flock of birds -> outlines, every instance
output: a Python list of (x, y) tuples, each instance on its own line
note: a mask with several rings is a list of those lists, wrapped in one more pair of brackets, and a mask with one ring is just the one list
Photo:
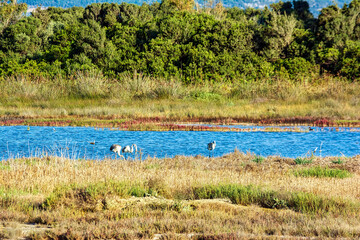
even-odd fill
[[(118, 154), (120, 158), (127, 159), (129, 154), (136, 154), (137, 151), (138, 153), (138, 149), (136, 144), (128, 145), (124, 147), (121, 147), (121, 145), (116, 144), (112, 144), (114, 145), (111, 145), (110, 150), (116, 154)], [(216, 146), (216, 142), (215, 141), (211, 141), (213, 142), (208, 143), (207, 148), (209, 151), (209, 157), (211, 157), (211, 152), (213, 157), (214, 156), (213, 152)], [(121, 155), (122, 152), (125, 156)]]

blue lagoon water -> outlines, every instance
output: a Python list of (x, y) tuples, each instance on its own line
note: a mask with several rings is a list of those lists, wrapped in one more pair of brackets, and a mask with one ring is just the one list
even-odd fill
[[(142, 149), (142, 158), (151, 157), (157, 157), (161, 158), (179, 155), (193, 156), (198, 155), (208, 156), (207, 143), (214, 140), (217, 144), (214, 152), (214, 156), (221, 156), (232, 152), (236, 149), (243, 152), (249, 152), (263, 156), (276, 155), (284, 157), (304, 157), (308, 153), (318, 148), (315, 154), (319, 156), (321, 147), (321, 156), (354, 156), (360, 154), (360, 133), (359, 128), (355, 131), (345, 128), (335, 131), (331, 128), (314, 128), (314, 131), (306, 132), (267, 132), (261, 131), (239, 132), (186, 131), (126, 131), (112, 130), (107, 128), (101, 129), (89, 127), (41, 127), (31, 126), (29, 131), (27, 126), (1, 126), (0, 131), (0, 160), (18, 157), (53, 155), (63, 156), (75, 159), (81, 158), (86, 159), (94, 159), (115, 158), (115, 154), (109, 151), (110, 146), (115, 143), (122, 146), (135, 144)], [(233, 127), (244, 128), (244, 126), (231, 126)]]

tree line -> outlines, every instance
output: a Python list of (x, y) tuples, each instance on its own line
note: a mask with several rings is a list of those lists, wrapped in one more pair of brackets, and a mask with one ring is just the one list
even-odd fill
[(156, 77), (181, 79), (184, 83), (200, 83), (206, 81), (266, 81), (276, 78), (283, 78), (296, 81), (306, 76), (324, 74), (342, 77), (354, 82), (360, 75), (360, 0), (354, 0), (341, 8), (333, 5), (322, 9), (318, 18), (314, 18), (306, 1), (279, 2), (259, 10), (252, 8), (242, 9), (235, 7), (226, 9), (219, 1), (205, 6), (197, 6), (193, 0), (165, 0), (148, 4), (139, 5), (124, 3), (95, 3), (85, 7), (35, 9), (30, 16), (25, 16), (26, 4), (19, 4), (15, 1), (0, 0), (0, 78), (19, 74), (50, 78), (60, 75), (67, 76), (79, 71), (98, 71), (111, 78), (117, 78), (121, 72), (137, 72)]
[[(125, 1), (121, 0), (65, 0), (67, 1), (59, 0), (19, 0), (18, 2), (26, 3), (28, 5), (32, 7), (36, 6), (49, 7), (49, 6), (56, 7), (68, 8), (76, 6), (81, 7), (85, 7), (93, 3), (102, 3), (106, 2), (113, 3), (121, 3)], [(254, 1), (250, 0), (222, 0), (223, 5), (227, 7), (234, 7), (246, 8), (248, 7), (259, 8), (267, 6), (275, 1), (273, 0), (258, 0)], [(351, 2), (348, 0), (308, 0), (310, 7), (311, 12), (317, 16), (319, 10), (335, 2), (340, 6), (344, 5), (346, 3)], [(153, 0), (126, 0), (127, 3), (132, 3), (140, 5), (145, 2), (149, 4), (155, 1)], [(196, 1), (201, 4), (209, 4), (209, 2), (214, 0), (201, 0), (203, 1)]]

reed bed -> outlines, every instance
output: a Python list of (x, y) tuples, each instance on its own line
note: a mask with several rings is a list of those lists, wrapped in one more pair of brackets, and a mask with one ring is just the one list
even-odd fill
[(46, 79), (22, 76), (12, 76), (0, 81), (0, 88), (3, 89), (0, 94), (0, 116), (40, 117), (58, 117), (73, 116), (90, 117), (145, 118), (157, 117), (180, 120), (190, 120), (194, 118), (224, 118), (263, 119), (305, 117), (351, 120), (359, 120), (360, 86), (359, 81), (347, 82), (340, 79), (329, 78), (325, 76), (318, 79), (309, 79), (305, 82), (276, 79), (248, 82), (240, 80), (236, 82), (208, 82), (198, 85), (186, 85), (177, 79), (156, 79), (139, 73), (131, 74), (124, 74), (115, 79), (109, 79), (96, 72), (78, 73), (67, 78), (57, 77), (53, 79)]
[[(81, 239), (104, 238), (127, 239), (190, 239), (236, 239), (251, 238), (258, 239), (283, 237), (287, 238), (308, 237), (329, 237), (360, 238), (359, 217), (360, 205), (360, 191), (358, 184), (360, 177), (360, 156), (349, 158), (333, 158), (313, 158), (311, 163), (304, 165), (296, 164), (295, 159), (274, 156), (265, 158), (260, 161), (254, 161), (258, 156), (236, 151), (223, 157), (209, 158), (200, 156), (192, 157), (179, 156), (163, 159), (149, 158), (143, 161), (102, 160), (73, 160), (57, 157), (11, 159), (0, 163), (0, 220), (3, 224), (3, 229), (17, 229), (8, 227), (9, 222), (21, 224), (37, 223), (43, 228), (50, 227), (45, 231), (28, 233), (28, 237), (34, 239)], [(306, 171), (314, 167), (320, 171), (341, 171), (350, 173), (346, 177), (340, 178), (329, 175), (320, 177), (293, 173)]]

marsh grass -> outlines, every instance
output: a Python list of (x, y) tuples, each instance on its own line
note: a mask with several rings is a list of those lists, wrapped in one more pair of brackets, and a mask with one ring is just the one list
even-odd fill
[[(87, 160), (72, 160), (65, 158), (51, 156), (36, 158), (11, 159), (1, 162), (0, 173), (0, 226), (9, 222), (28, 223), (50, 226), (48, 230), (25, 235), (34, 239), (52, 238), (73, 239), (95, 238), (102, 239), (116, 238), (125, 239), (153, 239), (156, 234), (169, 238), (186, 239), (188, 234), (193, 234), (194, 238), (203, 236), (224, 237), (226, 233), (234, 233), (236, 237), (247, 237), (260, 238), (269, 234), (279, 237), (340, 237), (360, 238), (359, 217), (358, 213), (360, 209), (358, 197), (360, 193), (358, 188), (360, 159), (356, 157), (350, 158), (339, 167), (350, 171), (353, 177), (344, 179), (334, 178), (300, 178), (288, 173), (304, 168), (294, 163), (294, 159), (283, 158), (275, 156), (266, 158), (262, 165), (251, 161), (257, 156), (236, 151), (225, 156), (210, 159), (202, 156), (190, 157), (179, 156), (166, 159), (148, 158), (143, 161), (123, 161), (106, 159), (101, 161)], [(332, 165), (331, 161), (338, 158), (314, 158), (311, 166), (325, 168)]]
[[(48, 79), (30, 77), (18, 75), (6, 78), (0, 82), (0, 101), (0, 115), (39, 117), (44, 116), (102, 116), (147, 117), (162, 117), (179, 119), (201, 117), (223, 117), (264, 118), (309, 116), (314, 117), (325, 117), (337, 119), (357, 119), (359, 108), (360, 82), (345, 82), (340, 79), (314, 79), (305, 85), (300, 82), (290, 82), (286, 80), (274, 79), (252, 82), (239, 81), (235, 83), (225, 82), (206, 82), (196, 85), (186, 85), (176, 78), (165, 79), (148, 76), (141, 73), (124, 73), (118, 76), (118, 79), (109, 79), (94, 70), (93, 72), (79, 72), (68, 78), (56, 77)], [(210, 102), (212, 107), (208, 107)]]
[[(360, 210), (360, 203), (356, 203), (338, 198), (329, 198), (318, 196), (314, 194), (302, 192), (278, 192), (273, 190), (263, 189), (258, 186), (249, 185), (245, 186), (236, 184), (220, 185), (208, 185), (186, 189), (182, 189), (177, 192), (171, 193), (168, 188), (149, 182), (141, 184), (136, 184), (128, 182), (113, 182), (90, 184), (83, 187), (79, 187), (75, 185), (67, 186), (54, 190), (44, 201), (41, 207), (48, 210), (64, 207), (92, 212), (103, 209), (108, 209), (109, 205), (108, 198), (114, 197), (121, 199), (127, 199), (131, 197), (167, 197), (176, 201), (180, 204), (181, 201), (191, 199), (195, 200), (210, 199), (228, 199), (234, 204), (238, 204), (246, 206), (251, 205), (257, 205), (264, 208), (279, 209), (291, 209), (298, 212), (314, 214), (330, 213), (333, 214), (353, 214)], [(163, 208), (170, 209), (175, 208), (171, 205), (170, 207), (165, 204)]]
[(254, 204), (266, 208), (284, 208), (306, 213), (316, 214), (323, 213), (337, 213), (344, 214), (353, 213), (358, 210), (360, 206), (359, 203), (353, 203), (339, 199), (335, 200), (335, 199), (320, 197), (310, 193), (299, 192), (287, 193), (281, 193), (271, 190), (267, 190), (251, 185), (246, 186), (236, 185), (221, 185), (217, 186), (211, 185), (206, 186), (193, 189), (193, 194), (195, 199), (205, 199), (228, 198), (235, 204), (247, 205)]
[[(142, 197), (151, 196), (156, 190), (147, 188), (140, 184), (136, 184), (128, 182), (120, 182), (110, 181), (108, 182), (102, 182), (91, 184), (84, 186), (77, 186), (76, 184), (66, 185), (56, 189), (46, 198), (42, 205), (43, 208), (48, 209), (53, 209), (61, 206), (81, 208), (84, 209), (85, 207), (80, 205), (84, 204), (91, 205), (91, 207), (97, 207), (97, 202), (99, 199), (103, 199), (107, 196), (116, 196), (120, 198), (128, 198), (132, 196), (137, 197)], [(87, 211), (93, 210), (95, 209), (90, 208), (86, 208)], [(102, 200), (100, 204), (105, 204)]]
[(349, 171), (345, 170), (329, 168), (323, 168), (318, 166), (310, 168), (295, 170), (294, 173), (295, 176), (308, 177), (322, 177), (343, 178), (351, 177), (351, 173)]

